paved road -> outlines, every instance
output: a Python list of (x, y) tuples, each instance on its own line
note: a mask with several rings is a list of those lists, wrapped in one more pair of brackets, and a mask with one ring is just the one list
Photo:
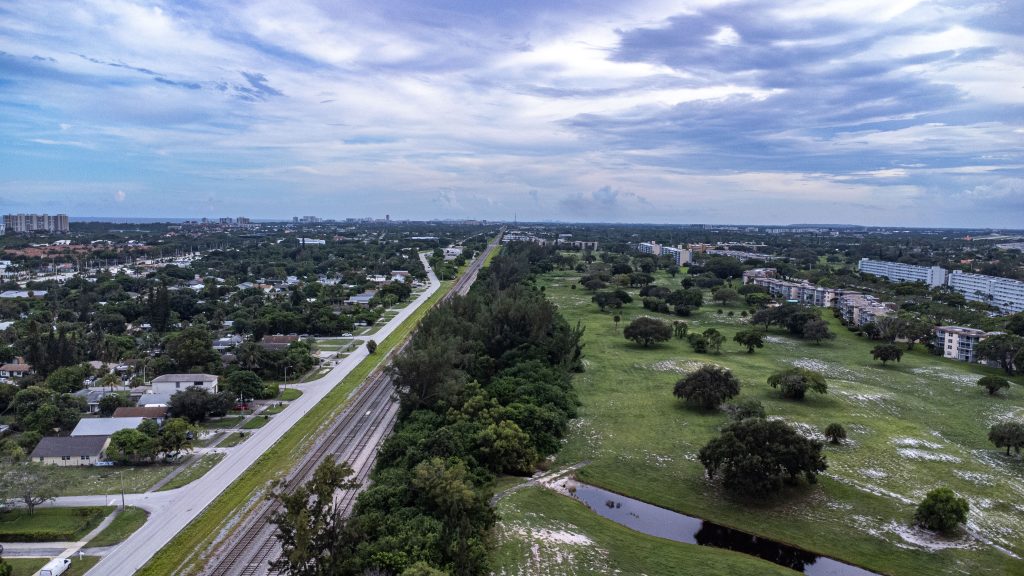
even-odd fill
[[(220, 493), (238, 477), (368, 355), (365, 346), (361, 346), (344, 359), (324, 377), (302, 385), (303, 395), (291, 403), (288, 408), (271, 419), (267, 425), (253, 431), (251, 437), (229, 451), (228, 455), (205, 475), (185, 487), (165, 492), (126, 495), (126, 503), (144, 508), (151, 513), (149, 521), (130, 537), (108, 553), (88, 574), (92, 576), (131, 576), (180, 531), (202, 512)], [(440, 287), (440, 283), (421, 254), (431, 285), (375, 334), (376, 340), (383, 340), (416, 310)], [(56, 500), (55, 505), (91, 505), (106, 503), (108, 496), (63, 497)]]

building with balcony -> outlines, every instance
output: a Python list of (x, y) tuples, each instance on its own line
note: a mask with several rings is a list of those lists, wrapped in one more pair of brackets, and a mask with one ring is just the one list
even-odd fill
[(874, 260), (863, 258), (858, 263), (858, 271), (889, 279), (888, 280), (896, 282), (922, 282), (931, 287), (937, 287), (945, 284), (947, 273), (944, 268), (937, 266), (923, 266), (893, 262)]
[(1012, 279), (957, 271), (952, 271), (948, 277), (948, 284), (951, 289), (962, 294), (969, 300), (983, 302), (999, 308), (1003, 313), (1011, 313), (1024, 312), (1024, 282)]
[(977, 329), (954, 326), (941, 326), (935, 328), (935, 348), (941, 351), (943, 357), (968, 362), (973, 362), (977, 360), (976, 351), (977, 345), (987, 337), (999, 333), (990, 333)]

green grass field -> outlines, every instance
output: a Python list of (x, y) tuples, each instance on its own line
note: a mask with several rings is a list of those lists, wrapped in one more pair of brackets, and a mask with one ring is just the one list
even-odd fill
[[(770, 537), (884, 573), (902, 575), (1024, 573), (1024, 563), (996, 549), (997, 545), (1024, 557), (1024, 462), (995, 449), (987, 440), (988, 426), (1000, 420), (1024, 418), (1024, 388), (1014, 385), (1004, 396), (990, 397), (973, 383), (994, 370), (933, 357), (921, 348), (905, 355), (901, 363), (884, 367), (870, 358), (872, 343), (849, 332), (823, 310), (838, 338), (820, 346), (794, 339), (781, 331), (771, 330), (765, 347), (750, 355), (730, 338), (746, 325), (739, 306), (720, 307), (736, 315), (716, 314), (717, 304), (708, 305), (686, 320), (692, 332), (715, 326), (727, 339), (721, 354), (695, 354), (683, 339), (645, 349), (623, 339), (621, 329), (633, 318), (647, 313), (637, 301), (620, 310), (623, 320), (617, 330), (609, 313), (600, 313), (585, 289), (570, 290), (577, 274), (555, 272), (541, 278), (540, 283), (571, 324), (585, 324), (586, 371), (574, 379), (582, 407), (555, 465), (593, 461), (577, 473), (581, 480), (664, 507)], [(729, 367), (743, 382), (742, 396), (760, 399), (770, 416), (781, 417), (810, 435), (818, 435), (831, 421), (845, 425), (850, 437), (846, 446), (825, 448), (830, 467), (817, 485), (789, 491), (771, 502), (756, 504), (731, 500), (706, 480), (695, 454), (727, 420), (722, 412), (703, 413), (686, 407), (672, 396), (673, 382), (704, 362)], [(947, 485), (970, 501), (969, 535), (939, 540), (910, 527), (915, 505), (929, 489)], [(811, 395), (803, 402), (785, 400), (764, 382), (769, 373), (795, 364), (822, 372), (829, 378), (829, 395)], [(665, 277), (658, 283), (678, 287), (678, 280)], [(680, 318), (661, 314), (667, 322)]]
[(175, 489), (184, 486), (201, 477), (223, 459), (225, 455), (221, 453), (212, 453), (204, 455), (175, 477), (157, 491), (163, 491)]
[(120, 511), (111, 523), (95, 537), (87, 543), (85, 547), (100, 547), (109, 546), (121, 542), (145, 524), (148, 514), (145, 510), (135, 507), (128, 507)]
[(243, 429), (248, 430), (261, 428), (269, 422), (269, 418), (265, 418), (263, 413), (244, 423), (240, 428)]
[(64, 496), (75, 496), (101, 494), (120, 494), (122, 486), (122, 472), (125, 492), (130, 493), (144, 492), (172, 471), (176, 466), (164, 464), (153, 464), (146, 466), (127, 466), (99, 467), (95, 466), (67, 467), (61, 469), (59, 473), (68, 477), (70, 481), (60, 495)]
[[(48, 560), (44, 558), (8, 558), (4, 560), (13, 567), (12, 576), (31, 576), (39, 571), (45, 564)], [(61, 576), (82, 576), (98, 562), (101, 557), (95, 556), (87, 556), (80, 560), (76, 557), (72, 558), (72, 563), (68, 571)]]
[(200, 427), (210, 430), (232, 428), (236, 426), (243, 420), (244, 416), (240, 415), (231, 415), (209, 420), (199, 423)]
[(366, 358), (240, 477), (233, 483), (193, 521), (159, 552), (138, 572), (139, 576), (162, 576), (166, 574), (192, 574), (199, 562), (195, 552), (205, 550), (227, 520), (252, 498), (266, 488), (270, 482), (280, 477), (288, 470), (298, 454), (302, 454), (323, 427), (330, 423), (345, 405), (350, 393), (361, 383), (387, 354), (410, 334), (430, 308), (449, 291), (453, 282), (447, 280), (438, 290), (378, 347), (377, 353)]
[(0, 542), (29, 542), (76, 541), (86, 535), (113, 511), (113, 507), (81, 507), (77, 508), (37, 508), (31, 516), (26, 509), (20, 508), (0, 513)]
[(540, 488), (528, 488), (500, 500), (497, 509), (502, 521), (497, 532), (497, 539), (500, 543), (494, 552), (495, 573), (504, 575), (565, 574), (603, 576), (609, 574), (643, 574), (650, 576), (704, 575), (709, 576), (794, 576), (800, 573), (742, 554), (674, 542), (628, 530), (592, 512), (579, 502)]
[(302, 395), (302, 391), (294, 388), (287, 388), (282, 390), (279, 399), (282, 401), (293, 401), (298, 399)]

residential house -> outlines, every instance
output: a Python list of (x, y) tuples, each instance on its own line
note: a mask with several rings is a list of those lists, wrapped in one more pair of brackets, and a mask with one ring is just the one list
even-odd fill
[(213, 341), (213, 349), (220, 351), (231, 349), (243, 342), (243, 338), (237, 335), (233, 335), (223, 338), (219, 338)]
[(168, 414), (168, 409), (166, 406), (156, 407), (137, 406), (137, 407), (118, 407), (113, 414), (113, 418), (133, 418), (138, 417), (155, 420), (158, 424), (162, 425)]
[(33, 370), (31, 366), (25, 362), (23, 358), (17, 357), (13, 363), (8, 363), (0, 365), (0, 378), (19, 378), (28, 374), (32, 374)]
[(108, 437), (118, 431), (128, 429), (135, 429), (143, 422), (144, 418), (140, 417), (124, 417), (120, 418), (82, 418), (71, 433), (71, 437), (92, 436), (104, 436)]
[(87, 436), (57, 437), (46, 437), (42, 438), (30, 455), (30, 461), (57, 466), (85, 466), (94, 465), (103, 459), (103, 454), (108, 445), (110, 440), (108, 435), (85, 435)]
[(211, 393), (217, 393), (219, 380), (216, 375), (204, 374), (165, 374), (155, 378), (150, 382), (151, 386), (152, 392), (170, 394), (185, 390), (191, 387), (196, 387), (204, 389)]
[(369, 290), (359, 294), (352, 296), (345, 300), (345, 304), (357, 306), (369, 307), (370, 302), (375, 295), (377, 291), (373, 290)]
[(147, 392), (140, 397), (138, 401), (138, 406), (145, 407), (168, 407), (170, 404), (170, 399), (173, 393), (165, 393)]
[(291, 335), (267, 335), (262, 338), (259, 343), (260, 347), (268, 351), (281, 351), (285, 350), (294, 342), (299, 341), (299, 336), (293, 334)]

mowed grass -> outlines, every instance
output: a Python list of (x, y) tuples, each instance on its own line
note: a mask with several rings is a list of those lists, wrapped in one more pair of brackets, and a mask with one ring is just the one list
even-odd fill
[(104, 518), (113, 511), (112, 507), (42, 508), (37, 507), (33, 514), (29, 514), (27, 509), (17, 508), (0, 514), (0, 542), (38, 542), (77, 541), (99, 525)]
[[(740, 316), (741, 306), (723, 306), (735, 316), (714, 313), (721, 306), (712, 302), (687, 319), (649, 313), (637, 301), (615, 312), (624, 318), (616, 329), (611, 312), (600, 313), (586, 290), (569, 288), (579, 275), (557, 271), (539, 281), (570, 323), (583, 322), (587, 371), (574, 379), (582, 407), (555, 465), (591, 460), (578, 474), (581, 480), (651, 503), (780, 540), (880, 572), (892, 574), (991, 574), (1024, 573), (1024, 563), (996, 549), (995, 544), (1024, 557), (1024, 463), (998, 450), (987, 441), (988, 426), (1000, 420), (1024, 419), (1024, 390), (1019, 381), (1005, 394), (992, 398), (974, 384), (979, 377), (997, 371), (931, 356), (920, 347), (886, 368), (870, 358), (873, 343), (844, 329), (826, 309), (822, 311), (838, 338), (821, 346), (798, 340), (773, 327), (765, 347), (750, 355), (731, 339), (736, 332), (750, 327)], [(845, 425), (851, 439), (846, 446), (824, 448), (830, 466), (817, 485), (791, 490), (769, 503), (749, 503), (728, 498), (706, 479), (696, 454), (727, 420), (723, 412), (702, 412), (686, 407), (672, 396), (673, 383), (703, 362), (729, 367), (743, 382), (742, 396), (760, 399), (770, 416), (782, 417), (808, 434), (820, 433), (831, 421)], [(914, 508), (928, 490), (946, 485), (971, 501), (969, 529), (975, 536), (933, 542), (929, 535), (910, 529)], [(721, 354), (696, 354), (683, 339), (645, 349), (623, 339), (621, 329), (639, 315), (662, 316), (666, 321), (685, 320), (693, 332), (715, 327), (727, 337)], [(829, 380), (829, 395), (810, 395), (804, 402), (785, 400), (764, 382), (771, 372), (794, 364), (824, 372)], [(658, 282), (675, 288), (680, 280), (664, 277)]]
[(496, 509), (502, 520), (496, 532), (497, 545), (492, 557), (494, 572), (503, 575), (565, 574), (603, 576), (609, 574), (644, 574), (648, 576), (794, 576), (800, 573), (743, 554), (699, 546), (679, 543), (642, 534), (625, 528), (596, 514), (577, 501), (540, 488), (528, 488), (510, 495), (500, 501)]
[(77, 496), (101, 494), (120, 494), (122, 487), (122, 474), (125, 493), (139, 493), (147, 490), (172, 471), (177, 466), (164, 464), (154, 464), (145, 466), (124, 466), (120, 465), (107, 467), (92, 466), (72, 467), (65, 467), (56, 472), (70, 479), (61, 492), (61, 496)]
[(195, 462), (156, 491), (166, 491), (182, 487), (200, 478), (204, 475), (226, 456), (222, 453), (210, 453), (202, 456)]
[[(46, 563), (49, 559), (41, 558), (6, 558), (5, 561), (11, 565), (13, 569), (12, 576), (31, 576), (39, 571)], [(97, 556), (85, 556), (82, 560), (75, 556), (73, 556), (70, 568), (61, 576), (82, 576), (101, 559)]]
[(163, 576), (167, 574), (188, 574), (196, 572), (201, 562), (195, 553), (205, 550), (230, 518), (256, 494), (260, 493), (274, 480), (283, 476), (316, 438), (317, 433), (330, 423), (343, 408), (351, 392), (361, 383), (389, 352), (411, 333), (428, 310), (449, 291), (453, 282), (447, 280), (430, 298), (380, 344), (376, 353), (367, 357), (284, 435), (195, 519), (136, 573), (140, 576)]
[(145, 510), (137, 507), (128, 507), (118, 513), (110, 524), (84, 546), (88, 548), (109, 546), (121, 542), (145, 524), (148, 514)]

